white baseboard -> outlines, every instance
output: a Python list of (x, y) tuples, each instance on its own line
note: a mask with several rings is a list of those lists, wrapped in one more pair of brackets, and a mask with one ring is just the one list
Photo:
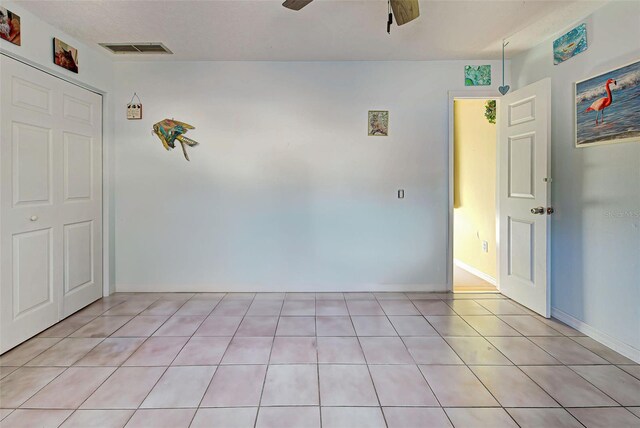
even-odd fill
[(613, 337), (591, 326), (556, 308), (551, 308), (551, 315), (555, 318), (606, 346), (637, 363), (640, 363), (640, 350)]
[(116, 292), (448, 292), (447, 284), (368, 284), (334, 285), (327, 286), (317, 285), (305, 285), (287, 286), (280, 284), (269, 284), (265, 285), (247, 284), (248, 285), (237, 284), (130, 284), (120, 283), (116, 285)]
[(454, 264), (458, 267), (474, 275), (495, 286), (498, 284), (495, 278), (457, 259), (454, 259)]

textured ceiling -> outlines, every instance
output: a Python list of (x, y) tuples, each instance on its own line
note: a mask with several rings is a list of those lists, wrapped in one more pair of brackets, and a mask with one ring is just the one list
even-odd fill
[(600, 1), (420, 1), (421, 17), (401, 27), (393, 26), (391, 35), (386, 34), (387, 2), (380, 0), (316, 0), (297, 13), (281, 6), (281, 1), (268, 0), (138, 1), (82, 1), (76, 0), (48, 1), (30, 0), (16, 2), (41, 18), (77, 38), (90, 44), (105, 42), (162, 42), (175, 54), (171, 56), (113, 56), (118, 60), (278, 60), (286, 61), (347, 60), (435, 60), (500, 58), (501, 38), (509, 37), (511, 41), (507, 51), (508, 57), (533, 46), (553, 34), (566, 28), (605, 3)]

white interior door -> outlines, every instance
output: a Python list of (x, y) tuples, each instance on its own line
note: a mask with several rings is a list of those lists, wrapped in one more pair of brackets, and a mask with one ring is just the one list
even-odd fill
[(550, 303), (548, 271), (549, 217), (547, 213), (550, 199), (549, 182), (549, 152), (551, 118), (550, 79), (545, 79), (510, 93), (500, 99), (498, 171), (499, 211), (499, 232), (500, 240), (499, 261), (500, 289), (502, 293), (534, 311), (546, 317), (550, 316)]
[(101, 183), (102, 179), (101, 96), (87, 91), (0, 54), (0, 114), (0, 353), (18, 344), (100, 297), (102, 293), (102, 252)]
[(61, 115), (59, 128), (60, 142), (61, 201), (60, 207), (62, 234), (63, 270), (62, 316), (66, 317), (102, 296), (102, 110), (102, 96), (60, 80), (61, 85)]
[(54, 99), (56, 91), (56, 82), (51, 79), (43, 79), (40, 72), (0, 56), (1, 85), (0, 128), (0, 293), (0, 353), (58, 321), (61, 288), (56, 286), (62, 283), (61, 252), (55, 250), (61, 240), (60, 229), (55, 227), (57, 220), (55, 205), (57, 187), (54, 183), (54, 166), (58, 161), (54, 152), (55, 124)]

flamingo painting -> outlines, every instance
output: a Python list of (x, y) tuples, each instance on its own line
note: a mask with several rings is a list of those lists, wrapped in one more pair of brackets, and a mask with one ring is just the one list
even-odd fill
[[(586, 147), (598, 144), (605, 144), (625, 142), (640, 142), (640, 60), (583, 80), (575, 83), (575, 102), (574, 106), (575, 128), (575, 147)], [(605, 123), (605, 109), (607, 118)]]
[(595, 124), (598, 125), (598, 116), (600, 115), (602, 124), (604, 121), (604, 109), (608, 107), (612, 104), (613, 100), (610, 85), (612, 83), (617, 86), (616, 80), (612, 79), (608, 79), (605, 85), (607, 96), (598, 99), (591, 104), (584, 112), (595, 111), (596, 113), (596, 117)]

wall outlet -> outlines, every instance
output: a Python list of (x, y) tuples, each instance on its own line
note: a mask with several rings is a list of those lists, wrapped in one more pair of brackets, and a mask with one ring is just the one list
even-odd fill
[(488, 242), (486, 241), (482, 241), (482, 248), (483, 252), (488, 253)]

